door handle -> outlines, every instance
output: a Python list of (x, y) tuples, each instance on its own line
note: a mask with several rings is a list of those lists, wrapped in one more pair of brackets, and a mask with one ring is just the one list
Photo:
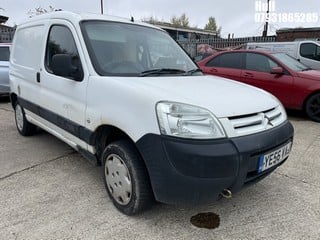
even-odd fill
[(218, 72), (218, 70), (214, 68), (210, 68), (210, 70), (208, 70), (212, 73), (214, 73)]
[(243, 76), (246, 77), (254, 78), (253, 77), (255, 76), (251, 73), (247, 72), (245, 72)]
[(36, 76), (36, 80), (39, 84), (40, 82), (40, 72), (37, 72)]

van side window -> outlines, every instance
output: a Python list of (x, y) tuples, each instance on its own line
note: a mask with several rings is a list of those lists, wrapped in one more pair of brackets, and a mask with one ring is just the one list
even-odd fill
[(301, 56), (306, 58), (315, 60), (320, 61), (320, 47), (315, 44), (311, 43), (302, 43), (300, 49), (300, 54)]
[[(72, 65), (76, 67), (78, 70), (77, 75), (83, 75), (82, 67), (80, 59), (74, 39), (71, 32), (67, 27), (60, 25), (55, 25), (51, 27), (48, 38), (46, 50), (45, 63), (46, 69), (51, 73), (53, 73), (52, 66), (52, 60), (55, 55), (59, 54), (63, 54), (70, 55), (72, 58)], [(72, 75), (66, 77), (69, 78), (73, 79)]]

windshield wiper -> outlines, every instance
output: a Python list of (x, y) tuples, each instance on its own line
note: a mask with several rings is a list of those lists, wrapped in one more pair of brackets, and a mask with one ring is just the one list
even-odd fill
[(157, 69), (153, 69), (144, 71), (139, 74), (140, 77), (151, 76), (149, 75), (166, 74), (183, 74), (187, 73), (183, 70), (179, 69), (163, 68), (159, 68)]
[(197, 69), (193, 69), (188, 71), (183, 75), (193, 75), (195, 73), (200, 72), (198, 73), (203, 73), (203, 71), (199, 68), (195, 68)]

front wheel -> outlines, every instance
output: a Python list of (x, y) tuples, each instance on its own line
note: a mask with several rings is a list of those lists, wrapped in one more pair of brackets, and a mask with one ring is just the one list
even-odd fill
[(29, 136), (34, 135), (34, 134), (36, 131), (36, 126), (31, 123), (27, 121), (23, 107), (17, 102), (14, 109), (15, 115), (15, 120), (17, 129), (20, 134), (24, 136)]
[(320, 93), (318, 93), (313, 95), (307, 100), (305, 109), (306, 113), (311, 120), (318, 122), (320, 122)]
[(153, 201), (153, 194), (151, 189), (150, 182), (145, 165), (139, 154), (132, 143), (125, 140), (121, 140), (112, 143), (107, 146), (102, 155), (102, 161), (104, 168), (104, 177), (106, 189), (116, 208), (126, 215), (132, 215), (140, 212), (150, 207)]

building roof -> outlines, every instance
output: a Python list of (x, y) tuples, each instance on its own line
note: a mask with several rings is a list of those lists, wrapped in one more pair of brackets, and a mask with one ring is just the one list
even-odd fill
[(14, 27), (11, 27), (6, 25), (0, 24), (0, 29), (14, 29)]
[(0, 15), (0, 16), (0, 24), (6, 23), (6, 21), (10, 18), (2, 15)]
[(217, 36), (217, 32), (215, 31), (209, 31), (197, 28), (183, 27), (176, 27), (169, 23), (161, 22), (152, 23), (152, 24), (160, 28), (167, 30), (173, 30), (181, 32), (185, 32), (201, 34)]
[(278, 35), (278, 33), (284, 33), (299, 32), (320, 32), (320, 27), (305, 28), (299, 27), (301, 28), (283, 28), (276, 31)]

